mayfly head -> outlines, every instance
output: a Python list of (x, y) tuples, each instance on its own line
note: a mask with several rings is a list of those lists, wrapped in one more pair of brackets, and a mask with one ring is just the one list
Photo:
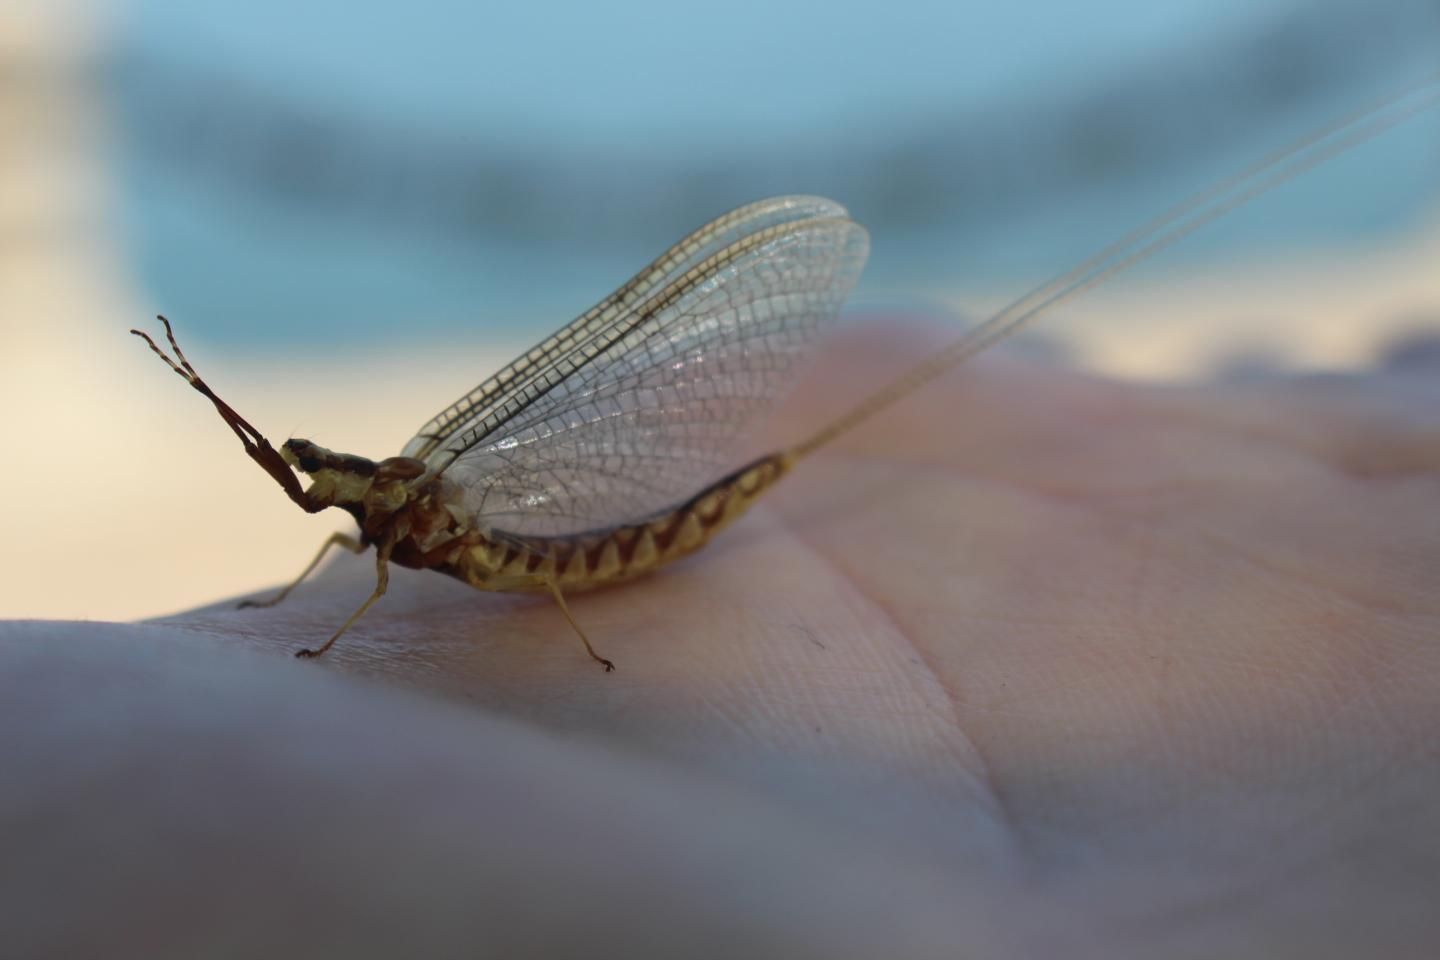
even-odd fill
[(306, 493), (310, 499), (324, 504), (350, 508), (358, 507), (366, 515), (389, 514), (400, 508), (410, 498), (410, 482), (425, 476), (426, 466), (422, 461), (409, 457), (393, 457), (377, 462), (360, 456), (332, 451), (306, 439), (291, 438), (282, 445), (279, 455), (288, 465), (310, 477), (313, 483)]
[(373, 477), (377, 465), (369, 459), (353, 455), (333, 452), (307, 439), (291, 438), (281, 446), (280, 454), (287, 464), (297, 470), (313, 477), (326, 471), (350, 474), (362, 477)]
[(306, 439), (291, 438), (282, 445), (280, 453), (282, 458), (295, 469), (311, 476), (326, 470), (366, 477), (374, 477), (383, 481), (399, 480), (403, 481), (414, 480), (424, 475), (426, 467), (423, 461), (409, 457), (391, 457), (377, 463), (364, 457), (332, 451)]

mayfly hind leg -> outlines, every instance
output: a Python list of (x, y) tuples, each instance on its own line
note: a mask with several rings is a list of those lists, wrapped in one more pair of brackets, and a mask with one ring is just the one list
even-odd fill
[(386, 593), (389, 579), (388, 562), (393, 544), (388, 540), (377, 549), (377, 585), (370, 596), (321, 647), (314, 650), (307, 648), (296, 651), (295, 657), (305, 659), (319, 657), (329, 650), (340, 637)]
[(587, 652), (591, 658), (603, 665), (606, 672), (611, 672), (615, 670), (614, 663), (598, 654), (591, 644), (586, 635), (571, 613), (557, 582), (552, 578), (546, 577), (543, 581), (556, 601), (563, 614), (581, 640)]
[(495, 591), (515, 590), (530, 587), (540, 587), (546, 589), (555, 600), (562, 613), (581, 641), (590, 657), (603, 666), (607, 673), (616, 670), (612, 661), (598, 654), (585, 633), (572, 614), (558, 584), (552, 577), (539, 574), (525, 574), (514, 576), (491, 578), (485, 582), (484, 589)]
[(245, 599), (236, 604), (238, 608), (268, 608), (279, 604), (313, 572), (332, 546), (339, 546), (357, 555), (362, 554), (367, 549), (366, 545), (343, 533), (336, 532), (329, 537), (302, 572), (289, 584), (272, 597), (266, 600)]

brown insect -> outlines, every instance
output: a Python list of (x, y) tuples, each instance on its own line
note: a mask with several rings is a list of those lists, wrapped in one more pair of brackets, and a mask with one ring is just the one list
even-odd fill
[(552, 596), (592, 657), (610, 671), (614, 663), (598, 654), (568, 609), (565, 594), (631, 579), (698, 550), (813, 451), (1059, 304), (1097, 285), (1286, 180), (1440, 102), (1438, 73), (1300, 141), (1240, 174), (1186, 201), (1070, 271), (1037, 288), (805, 440), (728, 472), (726, 451), (776, 403), (813, 346), (816, 332), (836, 314), (858, 280), (868, 252), (868, 234), (834, 201), (804, 196), (780, 197), (744, 206), (696, 230), (597, 305), (438, 414), (395, 456), (377, 462), (292, 438), (276, 449), (197, 375), (161, 316), (174, 360), (142, 331), (132, 330), (181, 377), (210, 400), (255, 462), (307, 513), (338, 506), (356, 518), (360, 536), (333, 535), (295, 581), (268, 601), (241, 604), (266, 607), (281, 602), (336, 544), (357, 553), (376, 548), (377, 584), (372, 594), (323, 644), (296, 656), (319, 657), (387, 591), (389, 563), (445, 573), (482, 590), (543, 592)]

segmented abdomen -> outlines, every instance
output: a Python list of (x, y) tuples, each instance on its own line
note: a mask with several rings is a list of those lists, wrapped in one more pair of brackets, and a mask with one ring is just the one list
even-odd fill
[(639, 576), (690, 553), (707, 543), (711, 537), (745, 512), (755, 500), (786, 473), (794, 461), (785, 453), (776, 453), (760, 459), (719, 480), (667, 514), (642, 523), (567, 537), (520, 537), (496, 532), (489, 547), (477, 547), (455, 573), (480, 588), (538, 590), (540, 585), (509, 586), (505, 581), (532, 576), (552, 576), (565, 592), (583, 590)]

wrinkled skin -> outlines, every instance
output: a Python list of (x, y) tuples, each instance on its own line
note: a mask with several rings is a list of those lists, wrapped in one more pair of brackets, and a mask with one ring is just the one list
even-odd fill
[[(603, 675), (544, 597), (486, 595), (432, 574), (395, 569), (390, 594), (321, 662), (296, 662), (288, 653), (322, 639), (370, 590), (373, 557), (340, 556), (275, 610), (207, 609), (148, 626), (4, 625), (0, 640), (6, 854), (0, 902), (15, 910), (24, 954), (121, 943), (140, 953), (282, 952), (361, 956), (498, 953), (759, 956), (1434, 956), (1440, 924), (1440, 371), (1176, 388), (1119, 385), (1012, 358), (985, 357), (801, 466), (766, 502), (700, 554), (648, 580), (574, 600), (574, 612), (619, 671)], [(774, 428), (781, 440), (852, 398), (877, 345), (831, 354)], [(307, 558), (276, 557), (278, 576)]]

